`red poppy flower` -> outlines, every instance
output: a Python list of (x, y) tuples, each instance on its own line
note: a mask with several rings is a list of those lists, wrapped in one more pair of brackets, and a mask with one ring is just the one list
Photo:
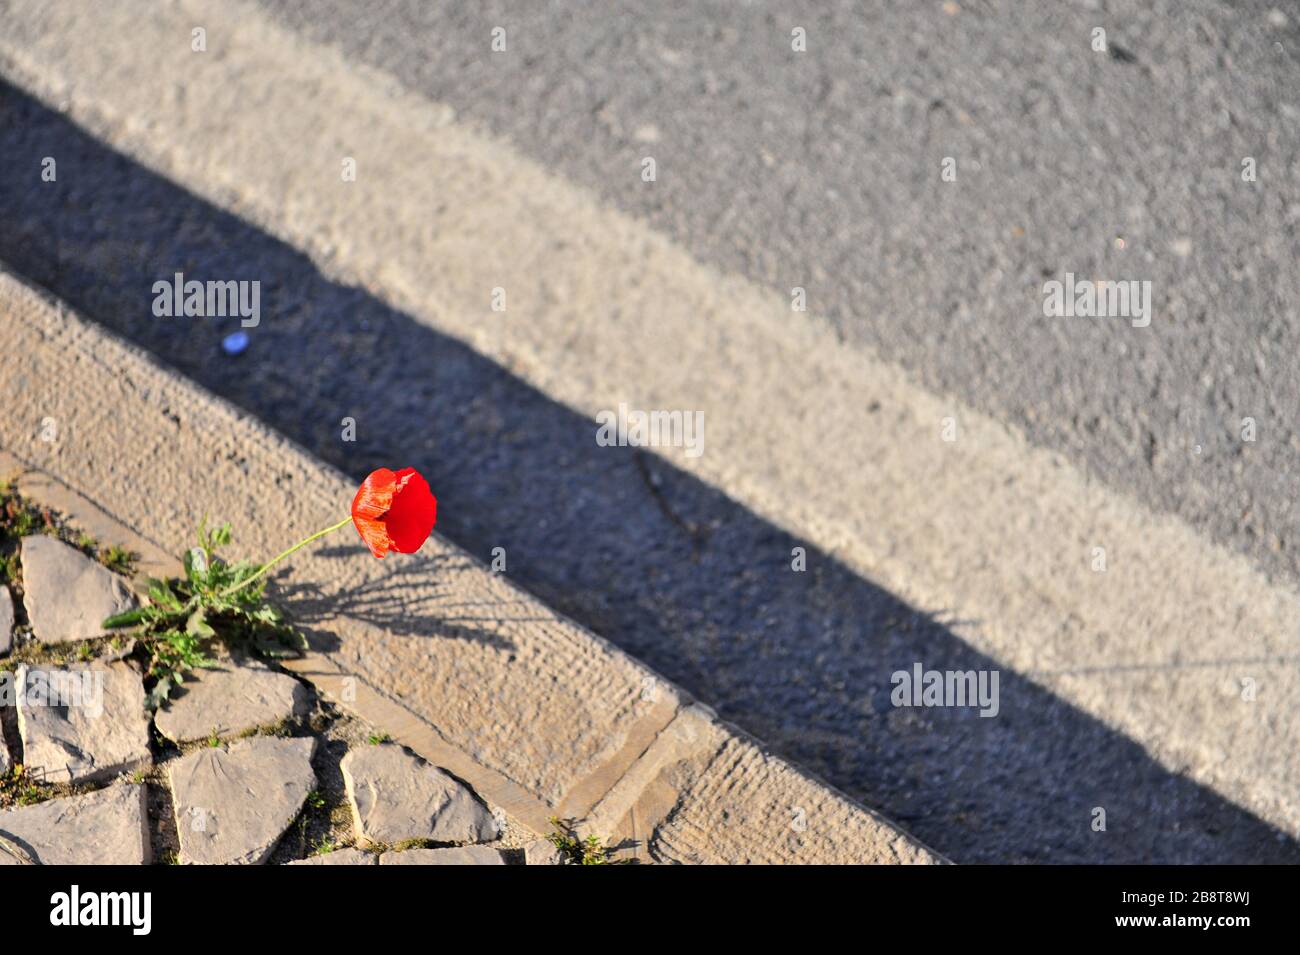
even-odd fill
[(395, 472), (385, 467), (372, 472), (362, 483), (352, 503), (352, 520), (360, 536), (376, 558), (382, 559), (388, 551), (411, 553), (417, 552), (429, 535), (436, 521), (436, 500), (424, 478), (411, 467)]

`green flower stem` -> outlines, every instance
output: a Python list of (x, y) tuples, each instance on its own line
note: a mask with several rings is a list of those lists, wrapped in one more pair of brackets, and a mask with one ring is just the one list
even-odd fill
[(338, 523), (313, 534), (281, 553), (265, 564), (254, 574), (241, 582), (220, 592), (217, 596), (225, 597), (237, 592), (255, 581), (262, 576), (273, 566), (302, 548), (322, 537), (351, 523), (353, 518), (349, 517)]

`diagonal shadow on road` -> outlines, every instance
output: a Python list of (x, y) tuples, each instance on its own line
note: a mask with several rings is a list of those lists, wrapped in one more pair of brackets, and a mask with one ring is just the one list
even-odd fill
[[(367, 291), (329, 278), (299, 251), (135, 163), (10, 84), (0, 83), (0, 260), (358, 479), (376, 466), (418, 466), (439, 493), (440, 531), (484, 561), (502, 547), (511, 579), (652, 666), (776, 749), (907, 828), (957, 862), (1298, 862), (1298, 842), (1214, 792), (1160, 765), (1139, 745), (1020, 675), (1002, 671), (999, 715), (986, 720), (971, 709), (893, 708), (890, 675), (920, 662), (928, 669), (981, 670), (998, 668), (940, 623), (656, 456), (595, 444), (595, 423), (559, 405), (469, 348), (390, 307)], [(229, 357), (219, 345), (239, 319), (156, 318), (151, 285), (177, 272), (202, 280), (260, 280), (263, 316), (245, 353)], [(56, 157), (57, 182), (40, 181), (41, 160)], [(791, 571), (791, 551), (807, 549), (807, 572)], [(1092, 831), (1095, 806), (1106, 810), (1107, 832)], [(342, 441), (343, 418), (355, 419), (356, 441)]]

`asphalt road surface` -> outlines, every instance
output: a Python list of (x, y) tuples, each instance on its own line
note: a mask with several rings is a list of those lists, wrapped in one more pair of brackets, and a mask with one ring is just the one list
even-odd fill
[[(420, 0), (266, 0), (263, 7), (284, 23), (393, 75), (677, 239), (698, 257), (781, 290), (807, 288), (810, 311), (830, 318), (844, 338), (864, 342), (929, 385), (1019, 426), (1036, 442), (1065, 452), (1099, 478), (1187, 521), (1293, 582), (1300, 570), (1295, 503), (1300, 485), (1300, 269), (1300, 10), (1283, 3), (1160, 2), (634, 3), (611, 5), (424, 2)], [(1044, 318), (1042, 285), (1066, 274), (1152, 282), (1151, 327), (1105, 318)], [(483, 55), (494, 26), (504, 27), (509, 55)], [(644, 188), (637, 174), (646, 155), (657, 160), (655, 188)], [(806, 31), (806, 53), (791, 51), (793, 28)], [(1241, 441), (1244, 417), (1256, 421), (1256, 441)], [(956, 162), (956, 180), (940, 178), (945, 156)], [(1255, 159), (1256, 182), (1242, 181), (1245, 158)], [(1092, 49), (1095, 28), (1105, 29), (1106, 53)]]

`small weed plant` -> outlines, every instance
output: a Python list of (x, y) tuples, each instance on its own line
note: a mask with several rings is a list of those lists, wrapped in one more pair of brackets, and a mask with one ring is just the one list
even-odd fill
[(610, 849), (595, 833), (581, 839), (574, 831), (571, 824), (556, 816), (549, 819), (554, 831), (547, 838), (562, 854), (566, 863), (572, 865), (596, 865), (621, 864), (631, 860), (615, 860), (610, 857)]
[(269, 566), (243, 561), (228, 564), (217, 553), (231, 542), (230, 524), (208, 529), (205, 519), (198, 528), (198, 545), (183, 555), (184, 577), (165, 580), (147, 579), (148, 604), (106, 619), (104, 629), (135, 628), (133, 634), (146, 652), (148, 678), (153, 681), (148, 704), (156, 710), (185, 679), (186, 673), (213, 665), (212, 650), (217, 643), (274, 660), (296, 655), (306, 647), (302, 636), (285, 624), (281, 611), (266, 602), (264, 572)]

